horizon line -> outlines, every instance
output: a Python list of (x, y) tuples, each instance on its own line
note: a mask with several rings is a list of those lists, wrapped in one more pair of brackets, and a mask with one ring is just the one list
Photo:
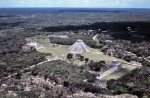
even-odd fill
[(132, 7), (123, 7), (125, 8), (119, 7), (114, 8), (116, 7), (0, 7), (0, 9), (3, 8), (73, 8), (71, 9), (77, 8), (84, 9), (88, 8), (93, 9), (104, 9), (102, 8), (108, 9), (112, 9), (110, 8), (115, 9), (150, 9), (150, 8), (138, 8), (134, 7), (136, 8)]

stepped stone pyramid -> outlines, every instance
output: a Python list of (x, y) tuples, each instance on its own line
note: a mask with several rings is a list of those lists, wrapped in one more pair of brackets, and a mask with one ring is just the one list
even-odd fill
[(78, 39), (73, 45), (68, 48), (69, 51), (73, 53), (79, 53), (79, 54), (83, 52), (90, 52), (90, 50), (91, 48), (83, 42), (83, 40)]

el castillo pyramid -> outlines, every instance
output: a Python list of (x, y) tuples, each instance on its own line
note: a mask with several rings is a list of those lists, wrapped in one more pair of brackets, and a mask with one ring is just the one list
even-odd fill
[(68, 48), (69, 51), (73, 53), (79, 53), (86, 52), (90, 52), (90, 47), (83, 42), (83, 40), (77, 40), (73, 45)]

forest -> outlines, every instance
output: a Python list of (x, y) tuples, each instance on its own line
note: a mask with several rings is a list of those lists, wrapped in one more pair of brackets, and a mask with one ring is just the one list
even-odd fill
[(138, 34), (146, 36), (149, 38), (150, 36), (150, 34), (148, 33), (150, 30), (149, 31), (150, 23), (148, 22), (101, 22), (97, 23), (94, 23), (90, 25), (72, 26), (74, 25), (63, 26), (51, 27), (43, 27), (40, 31), (56, 32), (60, 31), (64, 31), (77, 30), (97, 30), (96, 34), (97, 32), (98, 34), (98, 29), (101, 29), (102, 31), (117, 32), (125, 32), (129, 31), (127, 29), (127, 27), (131, 27), (134, 31), (136, 27), (137, 29), (138, 27), (138, 32), (135, 34)]
[[(37, 33), (28, 33), (33, 31), (20, 32), (12, 31), (8, 31), (6, 32), (2, 32), (0, 35), (0, 66), (1, 67), (0, 72), (1, 79), (12, 74), (13, 73), (18, 72), (22, 69), (38, 63), (39, 62), (46, 60), (45, 57), (45, 56), (50, 55), (52, 54), (44, 54), (40, 53), (35, 50), (23, 50), (22, 47), (26, 42), (25, 39), (27, 37), (35, 35)], [(20, 26), (20, 23), (17, 22), (15, 26)], [(6, 24), (8, 25), (4, 24), (7, 26), (8, 27), (12, 25), (8, 23)], [(2, 24), (0, 25), (5, 25), (3, 24)], [(2, 27), (4, 26), (0, 26)]]
[[(26, 68), (33, 65), (45, 60), (45, 56), (52, 54), (48, 54), (40, 53), (35, 50), (22, 50), (22, 46), (26, 43), (25, 38), (30, 37), (42, 34), (44, 36), (45, 32), (49, 35), (59, 31), (63, 31), (65, 32), (72, 31), (78, 35), (71, 36), (69, 37), (73, 38), (73, 42), (71, 39), (63, 39), (59, 40), (55, 38), (49, 38), (54, 43), (68, 45), (72, 44), (77, 38), (83, 39), (89, 46), (97, 48), (104, 53), (104, 54), (121, 58), (127, 61), (134, 60), (142, 63), (143, 67), (140, 69), (136, 69), (121, 78), (117, 80), (112, 80), (108, 81), (107, 86), (108, 89), (97, 88), (92, 85), (86, 83), (80, 82), (89, 74), (85, 73), (81, 73), (79, 72), (84, 70), (78, 68), (74, 65), (70, 65), (61, 61), (53, 62), (52, 66), (46, 67), (51, 64), (46, 63), (45, 65), (41, 66), (43, 70), (37, 67), (32, 71), (32, 75), (35, 76), (39, 74), (43, 74), (47, 76), (44, 77), (49, 77), (53, 80), (62, 77), (62, 80), (65, 86), (69, 84), (73, 87), (80, 88), (84, 87), (84, 91), (86, 92), (99, 93), (111, 95), (128, 93), (136, 95), (140, 98), (144, 96), (150, 97), (149, 93), (149, 85), (148, 81), (150, 76), (149, 71), (150, 64), (149, 60), (150, 52), (150, 41), (149, 43), (150, 35), (150, 22), (110, 22), (112, 23), (106, 22), (96, 23), (89, 25), (76, 26), (44, 27), (41, 29), (25, 29), (21, 32), (15, 31), (12, 30), (0, 33), (0, 64), (1, 68), (0, 71), (1, 81), (5, 77), (10, 75), (16, 72), (19, 74), (20, 69)], [(3, 30), (7, 28), (14, 28), (26, 24), (23, 22), (15, 23), (6, 23), (8, 24), (1, 23), (0, 29)], [(92, 70), (100, 70), (99, 64), (101, 66), (103, 65), (99, 63), (94, 63), (95, 66), (89, 65)], [(87, 31), (92, 29), (93, 31), (89, 34), (87, 34), (84, 38), (84, 34), (79, 35), (81, 29)], [(98, 46), (92, 39), (94, 34), (98, 34), (97, 38), (99, 42)], [(27, 96), (32, 92), (19, 92), (21, 96)], [(134, 31), (136, 30), (136, 32), (132, 32), (126, 28), (129, 27)], [(112, 51), (113, 56), (109, 51), (113, 49), (116, 51)], [(62, 66), (68, 68), (62, 70)], [(89, 81), (93, 79), (94, 76), (91, 76), (91, 79)], [(125, 53), (127, 52), (132, 52), (129, 54)], [(136, 54), (133, 57), (132, 54)], [(73, 76), (75, 78), (69, 78)], [(58, 83), (57, 79), (55, 82)], [(9, 89), (7, 87), (6, 91)], [(74, 75), (75, 73), (79, 74)], [(68, 84), (68, 80), (70, 81)], [(70, 88), (68, 89), (74, 89)]]

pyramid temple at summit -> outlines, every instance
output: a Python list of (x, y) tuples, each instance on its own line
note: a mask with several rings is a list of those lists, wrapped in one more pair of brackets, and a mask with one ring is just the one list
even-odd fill
[(80, 39), (76, 41), (73, 45), (68, 48), (69, 52), (75, 53), (79, 53), (80, 54), (84, 52), (90, 52), (90, 50), (91, 48), (82, 41), (84, 40), (80, 40)]

